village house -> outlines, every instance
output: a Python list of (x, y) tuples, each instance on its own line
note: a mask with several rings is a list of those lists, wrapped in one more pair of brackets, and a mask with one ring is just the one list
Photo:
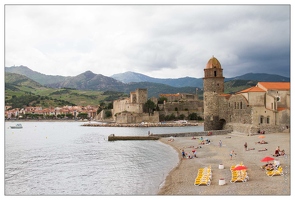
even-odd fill
[(53, 116), (57, 117), (59, 115), (64, 115), (71, 114), (75, 118), (77, 117), (79, 113), (87, 113), (87, 118), (90, 119), (94, 119), (96, 116), (98, 107), (88, 106), (90, 105), (86, 106), (67, 106), (51, 108), (46, 108), (42, 109), (42, 107), (27, 107), (20, 109), (19, 108), (13, 109), (9, 109), (9, 107), (6, 108), (5, 113), (5, 118), (8, 119), (17, 118), (21, 118), (26, 114), (38, 114), (44, 116)]

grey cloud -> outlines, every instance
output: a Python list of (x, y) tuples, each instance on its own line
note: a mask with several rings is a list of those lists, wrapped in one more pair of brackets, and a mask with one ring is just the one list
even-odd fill
[[(124, 5), (60, 6), (27, 6), (15, 6), (7, 15), (6, 19), (8, 29), (6, 39), (6, 50), (12, 50), (18, 48), (18, 42), (29, 46), (23, 49), (35, 47), (49, 57), (56, 66), (64, 66), (68, 63), (79, 64), (76, 68), (81, 67), (89, 68), (89, 62), (93, 66), (101, 66), (92, 72), (111, 75), (122, 69), (136, 69), (137, 72), (145, 74), (166, 71), (172, 68), (177, 76), (195, 76), (191, 74), (184, 74), (193, 70), (198, 71), (197, 77), (213, 54), (221, 63), (224, 68), (224, 74), (232, 76), (247, 72), (275, 72), (277, 68), (279, 72), (289, 74), (290, 64), (290, 5)], [(18, 50), (18, 56), (11, 52), (6, 52), (6, 55), (14, 55), (8, 61), (26, 54)], [(15, 34), (15, 27), (20, 27), (26, 31)], [(47, 63), (46, 57), (42, 57), (43, 63)], [(28, 63), (18, 63), (20, 64), (30, 66)], [(28, 60), (26, 57), (19, 60)], [(20, 15), (12, 15), (16, 12)], [(79, 57), (79, 63), (75, 62)], [(21, 20), (22, 24), (18, 24)]]
[(181, 47), (177, 45), (170, 41), (156, 40), (151, 40), (149, 41), (145, 41), (144, 43), (135, 45), (133, 49), (128, 52), (127, 52), (126, 56), (133, 60), (131, 62), (132, 67), (136, 67), (140, 68), (145, 71), (155, 71), (160, 70), (163, 68), (168, 68), (173, 69), (177, 67), (177, 56), (180, 51), (181, 51)]

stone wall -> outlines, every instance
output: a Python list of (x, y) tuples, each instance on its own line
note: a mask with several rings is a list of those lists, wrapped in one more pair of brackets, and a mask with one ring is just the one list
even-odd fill
[(289, 124), (273, 125), (259, 125), (257, 126), (249, 124), (231, 123), (227, 123), (225, 127), (225, 128), (234, 131), (232, 132), (242, 133), (246, 135), (249, 135), (258, 134), (258, 131), (265, 131), (267, 135), (267, 133), (271, 133), (286, 132), (287, 126), (289, 130), (290, 128), (288, 125)]
[(251, 124), (252, 122), (251, 111), (252, 113), (252, 107), (250, 106), (249, 105), (247, 100), (243, 95), (239, 94), (237, 95), (232, 95), (227, 102), (226, 101), (222, 107), (221, 105), (219, 112), (222, 117), (222, 118), (226, 119), (227, 124), (229, 122), (245, 124)]
[[(160, 134), (155, 133), (151, 133), (152, 135), (162, 137), (184, 137), (201, 136), (209, 136), (208, 131), (204, 131), (200, 132), (193, 132), (177, 133)], [(211, 133), (209, 134), (214, 135), (223, 135), (228, 134), (232, 132), (232, 130), (214, 130), (209, 132)]]
[(117, 113), (116, 117), (115, 118), (116, 123), (123, 124), (140, 123), (142, 122), (157, 123), (159, 122), (159, 114), (158, 112), (154, 112), (154, 113), (150, 115), (147, 113), (134, 113), (124, 112), (122, 113)]

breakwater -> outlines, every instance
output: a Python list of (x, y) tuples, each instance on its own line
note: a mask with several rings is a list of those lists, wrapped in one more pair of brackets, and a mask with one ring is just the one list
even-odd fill
[(151, 133), (151, 136), (166, 137), (186, 137), (201, 136), (205, 136), (220, 135), (224, 135), (232, 132), (232, 130), (213, 130), (211, 131), (192, 132), (178, 133), (170, 133), (166, 134), (168, 133), (163, 134)]
[(198, 126), (203, 124), (197, 123), (145, 123), (127, 124), (109, 123), (86, 123), (81, 126), (101, 127), (176, 127), (193, 126)]
[(124, 140), (157, 140), (161, 137), (157, 136), (116, 136), (113, 134), (112, 134), (108, 136), (108, 141)]
[(108, 136), (108, 141), (125, 140), (157, 140), (163, 137), (186, 137), (201, 136), (205, 136), (220, 135), (224, 135), (232, 132), (232, 130), (215, 130), (213, 131), (209, 131), (195, 132), (177, 133), (159, 134), (150, 133), (149, 135), (145, 136), (115, 136), (115, 134), (112, 134)]

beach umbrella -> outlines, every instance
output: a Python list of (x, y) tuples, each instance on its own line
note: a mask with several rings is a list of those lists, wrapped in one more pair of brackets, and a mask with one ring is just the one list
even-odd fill
[(247, 167), (243, 165), (239, 165), (237, 166), (232, 170), (246, 170), (247, 168)]
[(192, 152), (195, 152), (197, 150), (193, 149)]
[(274, 160), (274, 158), (272, 157), (267, 157), (269, 156), (265, 157), (260, 161), (263, 162), (268, 162)]
[(262, 138), (261, 139), (266, 137), (263, 135), (259, 135), (258, 138)]

